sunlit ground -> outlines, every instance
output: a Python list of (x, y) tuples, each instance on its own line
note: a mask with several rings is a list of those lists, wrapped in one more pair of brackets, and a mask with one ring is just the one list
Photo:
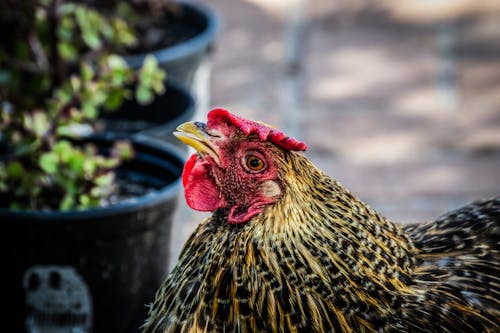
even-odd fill
[[(405, 222), (412, 222), (430, 219), (477, 198), (500, 194), (500, 6), (494, 1), (409, 1), (404, 3), (390, 0), (369, 1), (293, 0), (288, 1), (236, 0), (208, 0), (203, 2), (217, 10), (222, 20), (222, 29), (214, 49), (212, 66), (211, 107), (224, 107), (235, 113), (274, 124), (306, 142), (310, 148), (307, 154), (313, 162), (390, 219)], [(174, 258), (185, 239), (204, 215), (190, 213), (182, 202), (174, 233), (177, 244), (173, 250)]]

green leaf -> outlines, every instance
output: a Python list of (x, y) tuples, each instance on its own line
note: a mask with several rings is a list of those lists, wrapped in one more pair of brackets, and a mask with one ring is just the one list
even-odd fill
[(79, 77), (76, 75), (71, 75), (70, 78), (70, 82), (71, 88), (72, 88), (74, 92), (78, 92), (80, 90), (81, 86), (81, 82), (80, 77)]
[(113, 70), (120, 69), (124, 69), (128, 68), (128, 66), (125, 60), (120, 56), (114, 54), (110, 54), (106, 59), (106, 62), (109, 67)]
[(103, 168), (108, 169), (112, 169), (117, 167), (120, 163), (119, 159), (115, 158), (107, 158), (100, 161), (100, 166)]
[(33, 123), (32, 125), (32, 129), (36, 135), (40, 137), (45, 134), (49, 127), (49, 122), (45, 113), (40, 111), (38, 111), (33, 113), (32, 118)]
[(32, 114), (30, 113), (27, 113), (23, 114), (23, 125), (25, 129), (32, 131), (33, 129), (33, 123), (34, 123)]
[(73, 208), (74, 208), (74, 204), (75, 202), (74, 198), (72, 194), (67, 193), (63, 198), (61, 201), (60, 205), (60, 209), (64, 211), (65, 210), (69, 210)]
[(72, 97), (72, 92), (70, 86), (66, 84), (67, 85), (62, 86), (54, 92), (55, 100), (56, 98), (57, 102), (61, 104), (65, 104), (69, 103)]
[(146, 75), (153, 75), (158, 68), (158, 62), (155, 56), (151, 55), (147, 55), (144, 60), (141, 72)]
[(63, 137), (76, 137), (76, 136), (75, 132), (71, 126), (64, 126), (62, 125), (58, 127), (56, 131), (57, 135)]
[(128, 78), (127, 71), (123, 69), (116, 69), (111, 72), (111, 80), (110, 84), (117, 86), (123, 86), (125, 82)]
[(134, 150), (132, 144), (128, 141), (116, 141), (112, 149), (112, 156), (113, 156), (121, 160), (126, 160), (130, 159), (135, 156), (134, 155)]
[(98, 111), (94, 104), (89, 103), (85, 103), (82, 107), (82, 110), (87, 119), (95, 119), (97, 115)]
[[(92, 197), (92, 193), (87, 193), (89, 194), (84, 194), (79, 197), (79, 200), (80, 204), (78, 208), (81, 209), (86, 209), (86, 208), (99, 206), (99, 204), (101, 200), (99, 197)], [(89, 191), (92, 192), (92, 191), (93, 190)]]
[(93, 23), (97, 25), (99, 27), (99, 31), (102, 36), (107, 40), (112, 40), (114, 36), (115, 33), (113, 28), (109, 21), (105, 18), (104, 17), (99, 15), (96, 11), (92, 10), (92, 14), (91, 15)]
[[(59, 8), (59, 10), (63, 16), (65, 16), (74, 13), (79, 5), (74, 3), (68, 2), (62, 2)], [(49, 6), (51, 1), (54, 1), (52, 0), (43, 0), (40, 2), (44, 3), (44, 6)]]
[(90, 192), (91, 196), (97, 198), (101, 197), (105, 197), (109, 196), (112, 192), (113, 190), (113, 186), (111, 186), (111, 181), (112, 183), (113, 179), (110, 179), (110, 184), (106, 185), (98, 185), (93, 187)]
[(126, 72), (129, 67), (126, 61), (121, 56), (114, 54), (112, 54), (108, 56), (107, 55), (105, 63), (109, 68), (111, 70), (110, 74), (113, 76), (118, 75), (122, 76), (126, 75)]
[(49, 174), (53, 174), (57, 172), (58, 168), (59, 159), (56, 153), (54, 152), (49, 152), (42, 154), (40, 158), (39, 163), (40, 168)]
[(84, 175), (84, 166), (86, 158), (84, 154), (81, 151), (77, 150), (73, 150), (69, 162), (69, 166), (74, 173), (80, 177)]
[(82, 36), (84, 40), (88, 47), (95, 50), (100, 48), (101, 46), (101, 42), (96, 32), (90, 29), (84, 30)]
[(69, 41), (73, 40), (73, 36), (75, 25), (75, 23), (72, 17), (67, 14), (69, 13), (61, 13), (63, 14), (58, 31), (58, 36), (60, 40)]
[(70, 161), (72, 157), (75, 153), (72, 146), (69, 142), (65, 140), (62, 140), (57, 142), (54, 146), (53, 150), (59, 157), (61, 161), (61, 162), (66, 163)]
[(20, 178), (25, 171), (23, 167), (20, 162), (14, 161), (10, 163), (9, 163), (7, 167), (7, 173), (10, 177), (15, 178)]
[(62, 58), (67, 61), (72, 61), (76, 60), (78, 56), (78, 52), (75, 46), (70, 43), (70, 42), (63, 41), (59, 43), (58, 44), (58, 51)]
[(85, 159), (83, 163), (83, 172), (84, 170), (85, 174), (90, 175), (94, 174), (94, 173), (97, 168), (97, 164), (95, 160), (96, 159)]
[(114, 181), (114, 177), (113, 173), (108, 173), (99, 176), (94, 179), (94, 183), (100, 187), (107, 187), (112, 185)]
[(158, 66), (157, 60), (153, 55), (148, 55), (145, 59), (142, 67), (139, 73), (139, 85), (138, 89), (144, 90), (142, 92), (138, 92), (137, 96), (139, 100), (139, 95), (145, 95), (146, 98), (138, 101), (143, 104), (151, 102), (154, 96), (146, 96), (149, 94), (145, 92), (146, 89), (153, 90), (150, 94), (153, 94), (153, 92), (160, 93), (164, 93), (164, 81), (166, 76), (165, 71)]
[(120, 45), (123, 45), (131, 47), (137, 44), (137, 40), (134, 33), (123, 19), (115, 18), (112, 22), (112, 24), (116, 32), (116, 43)]
[(159, 76), (155, 76), (154, 81), (153, 81), (151, 86), (155, 93), (159, 95), (164, 93), (165, 92), (165, 88), (164, 84), (165, 80), (165, 75), (157, 75)]
[(91, 200), (89, 196), (85, 194), (81, 194), (79, 197), (80, 206), (83, 208), (89, 207), (91, 204)]
[(154, 98), (154, 95), (151, 89), (142, 85), (140, 85), (136, 90), (136, 99), (139, 104), (148, 104), (152, 102)]
[(94, 71), (92, 67), (88, 63), (82, 62), (80, 66), (80, 70), (82, 81), (86, 82), (92, 80), (94, 76)]
[(86, 45), (92, 49), (96, 50), (102, 46), (102, 44), (98, 33), (99, 25), (94, 25), (95, 18), (90, 10), (81, 6), (77, 6), (75, 12), (76, 18), (81, 30), (82, 34), (82, 38)]
[(120, 107), (124, 99), (125, 95), (125, 91), (122, 89), (112, 89), (109, 93), (106, 101), (104, 105), (106, 109), (111, 110), (115, 110)]
[[(97, 88), (87, 92), (92, 94), (86, 94), (84, 99), (82, 95), (82, 103), (89, 104), (93, 105), (94, 107), (102, 105), (106, 100), (107, 96), (107, 92), (105, 88), (101, 86), (99, 90), (98, 86)], [(93, 119), (93, 117), (90, 118)]]

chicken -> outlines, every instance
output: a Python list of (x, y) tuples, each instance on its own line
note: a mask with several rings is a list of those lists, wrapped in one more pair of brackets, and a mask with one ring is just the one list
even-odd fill
[(222, 109), (209, 111), (207, 123), (191, 122), (180, 125), (175, 136), (198, 151), (186, 163), (182, 178), (188, 205), (195, 210), (214, 212), (211, 216), (201, 223), (185, 244), (176, 265), (157, 292), (143, 327), (143, 333), (157, 332), (499, 332), (500, 312), (500, 197), (477, 201), (431, 222), (407, 225), (392, 222), (354, 196), (338, 182), (315, 167), (301, 152), (307, 149), (306, 145), (265, 124), (240, 118)]

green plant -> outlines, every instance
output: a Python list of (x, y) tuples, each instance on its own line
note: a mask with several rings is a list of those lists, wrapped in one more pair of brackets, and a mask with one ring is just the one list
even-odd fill
[(118, 109), (124, 100), (134, 98), (142, 104), (150, 103), (155, 95), (163, 93), (165, 72), (160, 70), (154, 57), (147, 57), (141, 69), (137, 70), (128, 67), (123, 58), (111, 51), (120, 47), (132, 47), (136, 42), (135, 34), (124, 19), (112, 12), (101, 13), (88, 4), (61, 0), (42, 0), (20, 1), (13, 0), (0, 3), (0, 28), (5, 32), (0, 39), (0, 140), (6, 143), (5, 152), (0, 155), (0, 206), (6, 201), (11, 209), (81, 209), (106, 204), (115, 190), (115, 168), (124, 160), (134, 155), (131, 145), (126, 142), (117, 142), (110, 157), (100, 155), (94, 146), (79, 144), (77, 139), (84, 133), (91, 131), (101, 110), (111, 111)]

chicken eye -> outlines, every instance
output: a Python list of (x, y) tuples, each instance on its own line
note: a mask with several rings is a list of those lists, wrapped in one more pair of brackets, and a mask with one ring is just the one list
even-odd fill
[(258, 157), (254, 155), (249, 155), (245, 157), (245, 165), (248, 170), (254, 172), (262, 171), (264, 169), (265, 165), (264, 161), (263, 161)]

